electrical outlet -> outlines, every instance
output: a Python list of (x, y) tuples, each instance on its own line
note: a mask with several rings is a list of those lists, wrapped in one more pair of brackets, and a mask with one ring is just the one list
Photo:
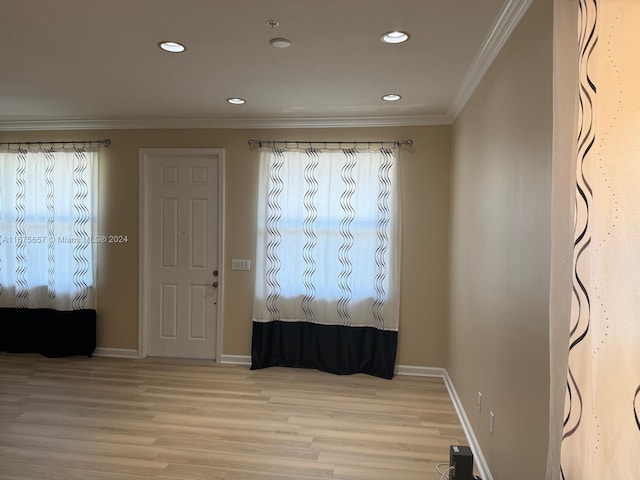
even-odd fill
[(482, 393), (480, 392), (478, 392), (477, 397), (477, 406), (478, 412), (481, 412), (482, 398)]
[(495, 421), (495, 416), (493, 411), (490, 411), (489, 418), (489, 430), (492, 435), (494, 433)]

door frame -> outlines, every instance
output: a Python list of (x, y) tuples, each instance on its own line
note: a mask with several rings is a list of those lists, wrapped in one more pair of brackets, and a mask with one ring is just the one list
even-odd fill
[(218, 244), (218, 266), (219, 276), (218, 297), (216, 307), (216, 320), (215, 361), (220, 364), (222, 353), (222, 347), (224, 283), (224, 227), (225, 223), (224, 210), (224, 180), (225, 166), (224, 149), (220, 148), (140, 148), (139, 153), (139, 250), (138, 323), (138, 358), (144, 358), (148, 357), (148, 309), (149, 298), (146, 288), (147, 282), (150, 277), (150, 260), (148, 256), (148, 249), (143, 248), (147, 240), (151, 235), (148, 217), (145, 213), (148, 207), (149, 183), (149, 167), (151, 155), (218, 155), (218, 224), (217, 228)]

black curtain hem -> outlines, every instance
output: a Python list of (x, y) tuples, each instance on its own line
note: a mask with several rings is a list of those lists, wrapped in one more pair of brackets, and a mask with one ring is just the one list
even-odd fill
[(9, 353), (39, 353), (47, 357), (60, 357), (76, 355), (84, 355), (91, 356), (96, 347), (96, 311), (92, 309), (61, 311), (44, 308), (0, 308), (0, 350)]
[(304, 322), (293, 322), (274, 321), (265, 323), (253, 321), (252, 346), (252, 370), (277, 366), (301, 368), (310, 368), (341, 375), (363, 373), (387, 379), (393, 379), (397, 346), (397, 332), (377, 329), (373, 327), (352, 327), (333, 325), (323, 325)]

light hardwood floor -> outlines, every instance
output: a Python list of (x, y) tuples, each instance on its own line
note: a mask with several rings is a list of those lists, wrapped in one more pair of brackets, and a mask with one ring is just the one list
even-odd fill
[(139, 360), (75, 357), (51, 360), (38, 355), (13, 355), (0, 352), (0, 479), (103, 480), (279, 480), (343, 479), (348, 480), (439, 480), (435, 465), (448, 462), (449, 445), (467, 443), (442, 379), (399, 375), (390, 381), (364, 375), (338, 376), (312, 370), (278, 368), (250, 371), (248, 367), (219, 365), (200, 361), (146, 359)]

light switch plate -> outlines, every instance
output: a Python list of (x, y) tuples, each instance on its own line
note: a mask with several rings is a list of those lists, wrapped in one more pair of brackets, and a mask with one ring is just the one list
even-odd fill
[(246, 259), (232, 259), (232, 270), (242, 270), (247, 271), (251, 270), (251, 267), (250, 260)]

